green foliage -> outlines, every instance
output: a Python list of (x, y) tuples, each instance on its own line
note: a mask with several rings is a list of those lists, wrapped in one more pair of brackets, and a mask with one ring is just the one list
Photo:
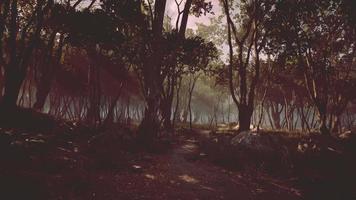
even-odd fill
[(190, 73), (194, 73), (200, 71), (208, 71), (209, 69), (208, 64), (212, 61), (216, 59), (218, 55), (217, 50), (215, 46), (212, 42), (207, 42), (202, 38), (198, 36), (194, 36), (183, 39), (180, 43), (180, 40), (175, 32), (165, 34), (165, 52), (163, 65), (165, 66), (163, 70), (167, 73), (175, 74), (175, 76), (180, 76), (184, 74)]
[(72, 45), (83, 45), (81, 46), (100, 44), (106, 45), (116, 43), (123, 40), (123, 36), (118, 31), (112, 19), (105, 13), (99, 10), (93, 12), (87, 11), (74, 11), (70, 14), (65, 16), (68, 18), (63, 20), (68, 24), (66, 24), (67, 32), (69, 32), (69, 36), (68, 39)]
[(196, 17), (200, 17), (202, 15), (206, 15), (208, 13), (212, 13), (212, 3), (210, 2), (205, 2), (205, 0), (193, 0), (191, 9), (191, 13), (195, 15)]

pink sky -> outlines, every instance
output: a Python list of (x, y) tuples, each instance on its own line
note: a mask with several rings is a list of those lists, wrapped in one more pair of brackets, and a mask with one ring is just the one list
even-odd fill
[[(216, 15), (208, 14), (205, 16), (203, 15), (198, 18), (192, 15), (189, 16), (188, 24), (188, 28), (191, 28), (193, 29), (197, 26), (194, 24), (199, 23), (201, 23), (208, 24), (210, 20), (208, 19), (215, 16), (217, 16), (221, 13), (221, 9), (219, 5), (219, 0), (208, 0), (206, 1), (211, 1), (213, 6), (213, 11), (215, 14)], [(166, 9), (166, 14), (172, 18), (173, 23), (175, 23), (177, 15), (177, 9), (176, 5), (175, 0), (167, 0)], [(181, 9), (182, 11), (184, 7), (185, 0), (183, 0), (183, 2), (180, 7)]]
[[(196, 29), (196, 23), (200, 23), (209, 24), (210, 20), (208, 19), (217, 16), (219, 16), (221, 13), (221, 9), (219, 5), (219, 0), (205, 0), (208, 2), (212, 2), (213, 7), (212, 10), (215, 14), (216, 15), (208, 14), (205, 16), (203, 15), (198, 18), (193, 15), (190, 15), (189, 17), (188, 24), (188, 28)], [(172, 22), (174, 25), (176, 20), (177, 14), (177, 7), (175, 1), (176, 0), (167, 0), (166, 7), (166, 14), (172, 18)], [(89, 1), (83, 1), (83, 3), (79, 5), (84, 7), (86, 6), (91, 2)], [(180, 9), (183, 10), (185, 3), (186, 0), (183, 0), (182, 5), (181, 3)], [(98, 5), (100, 3), (97, 1), (98, 2), (94, 5)], [(181, 0), (177, 0), (178, 2)]]

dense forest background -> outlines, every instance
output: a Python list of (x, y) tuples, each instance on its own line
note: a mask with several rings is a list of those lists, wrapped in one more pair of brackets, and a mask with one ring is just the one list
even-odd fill
[[(18, 106), (32, 108), (64, 119), (82, 121), (94, 126), (100, 126), (114, 122), (140, 123), (140, 128), (153, 131), (143, 135), (155, 135), (161, 127), (169, 131), (177, 123), (205, 124), (213, 127), (219, 123), (238, 122), (240, 131), (249, 129), (251, 125), (265, 128), (310, 131), (318, 129), (325, 134), (349, 129), (354, 125), (355, 117), (354, 105), (355, 73), (355, 21), (353, 1), (317, 1), (313, 2), (295, 1), (230, 1), (213, 2), (222, 9), (218, 14), (212, 13), (212, 3), (201, 0), (183, 2), (176, 1), (176, 19), (166, 15), (166, 1), (149, 2), (139, 1), (2, 1), (1, 6), (1, 66), (2, 108), (9, 109)], [(191, 14), (197, 17), (209, 15), (210, 22), (197, 24), (194, 29), (186, 29)]]
[[(211, 131), (211, 135), (218, 133), (232, 135), (272, 132), (287, 136), (313, 137), (318, 134), (333, 141), (350, 137), (355, 133), (356, 119), (356, 2), (352, 0), (216, 0), (212, 1), (204, 0), (0, 0), (0, 129), (48, 131), (59, 123), (67, 124), (71, 130), (75, 127), (86, 127), (91, 137), (99, 135), (107, 130), (122, 130), (141, 145), (150, 148), (160, 138), (173, 137), (183, 130), (194, 132)], [(309, 147), (298, 141), (295, 147), (304, 152)]]

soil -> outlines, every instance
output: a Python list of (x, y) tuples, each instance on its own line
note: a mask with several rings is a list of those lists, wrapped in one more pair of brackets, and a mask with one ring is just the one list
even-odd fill
[[(35, 138), (26, 134), (15, 138), (1, 138), (2, 146), (0, 158), (0, 193), (1, 199), (32, 199), (36, 200), (45, 199), (62, 200), (91, 199), (105, 200), (116, 199), (196, 199), (240, 199), (244, 200), (301, 199), (302, 193), (291, 185), (292, 181), (273, 178), (260, 172), (251, 170), (247, 172), (231, 171), (210, 162), (206, 155), (199, 148), (199, 143), (195, 137), (183, 135), (176, 138), (163, 153), (149, 153), (140, 151), (130, 152), (113, 148), (109, 145), (101, 146), (90, 149), (82, 139), (69, 138), (58, 140), (49, 140), (50, 136), (41, 135)], [(108, 151), (100, 151), (106, 147)]]
[[(132, 170), (117, 173), (112, 175), (113, 186), (115, 191), (110, 198), (105, 196), (105, 199), (203, 199), (245, 199), (258, 200), (287, 199), (291, 200), (296, 199), (301, 199), (301, 195), (299, 191), (290, 186), (287, 180), (278, 180), (256, 172), (244, 173), (227, 170), (219, 166), (213, 164), (207, 159), (205, 154), (199, 150), (198, 143), (193, 137), (181, 136), (176, 142), (171, 150), (163, 154), (158, 155), (154, 154), (142, 155), (141, 159), (131, 164)], [(93, 193), (93, 196), (98, 194)]]

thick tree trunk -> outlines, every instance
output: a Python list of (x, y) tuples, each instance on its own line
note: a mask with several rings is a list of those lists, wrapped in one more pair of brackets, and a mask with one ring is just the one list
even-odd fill
[(239, 132), (250, 130), (251, 119), (253, 111), (253, 110), (250, 106), (244, 105), (239, 105)]
[(15, 66), (8, 66), (11, 68), (5, 71), (5, 77), (4, 94), (1, 101), (1, 105), (3, 108), (10, 109), (15, 108), (17, 104), (17, 100), (25, 75), (21, 72), (20, 71), (15, 69), (17, 67)]
[(148, 144), (158, 135), (160, 124), (159, 117), (160, 95), (159, 86), (161, 71), (162, 52), (161, 46), (163, 26), (163, 22), (166, 4), (166, 0), (155, 0), (154, 19), (152, 26), (152, 30), (154, 38), (152, 42), (152, 55), (149, 56), (143, 65), (143, 74), (144, 80), (146, 105), (144, 117), (139, 127), (138, 135), (141, 142)]
[(157, 68), (160, 64), (159, 59), (160, 61), (160, 55), (156, 52), (154, 56), (150, 60), (147, 64), (144, 68), (145, 78), (145, 84), (147, 88), (145, 92), (146, 92), (146, 105), (144, 117), (140, 125), (139, 124), (139, 129), (138, 134), (141, 142), (148, 144), (158, 135), (160, 124), (159, 116), (160, 102), (160, 93), (159, 89), (158, 84), (159, 73), (157, 73)]
[(151, 98), (147, 100), (147, 108), (146, 106), (144, 117), (139, 126), (139, 130), (138, 135), (141, 142), (149, 145), (158, 134), (160, 126), (159, 118), (158, 114), (159, 108), (159, 104), (155, 97), (152, 98), (151, 96)]
[[(157, 136), (160, 128), (159, 111), (161, 103), (160, 100), (160, 92), (158, 84), (159, 73), (159, 69), (161, 56), (157, 46), (155, 46), (154, 51), (154, 55), (149, 58), (149, 62), (146, 63), (144, 67), (144, 80), (146, 88), (145, 95), (146, 103), (144, 117), (139, 127), (138, 135), (141, 142), (148, 144)], [(157, 45), (159, 44), (154, 44)]]

